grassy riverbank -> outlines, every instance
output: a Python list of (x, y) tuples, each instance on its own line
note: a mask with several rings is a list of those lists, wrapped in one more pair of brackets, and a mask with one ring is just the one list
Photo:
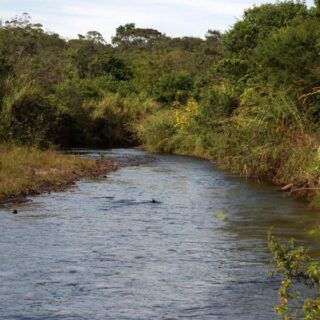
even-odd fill
[(33, 147), (27, 147), (6, 145), (2, 144), (0, 147), (0, 203), (26, 197), (24, 196), (38, 194), (43, 192), (58, 191), (63, 190), (74, 183), (78, 179), (82, 177), (87, 177), (98, 176), (115, 169), (116, 165), (111, 163), (96, 161), (71, 155), (64, 155), (52, 150), (41, 151)]
[[(293, 197), (300, 198), (307, 198), (314, 207), (320, 207), (320, 156), (319, 139), (316, 134), (297, 124), (285, 127), (282, 122), (275, 122), (271, 116), (264, 119), (257, 119), (261, 114), (252, 116), (239, 108), (238, 113), (222, 121), (216, 121), (215, 125), (207, 125), (199, 122), (199, 116), (202, 107), (193, 101), (183, 108), (172, 111), (161, 111), (157, 114), (146, 119), (136, 128), (145, 150), (152, 152), (160, 152), (184, 155), (195, 156), (215, 161), (221, 168), (247, 178), (264, 179), (280, 186), (286, 186), (285, 191), (290, 192)], [(200, 111), (192, 111), (191, 105)], [(265, 107), (264, 114), (271, 112)]]

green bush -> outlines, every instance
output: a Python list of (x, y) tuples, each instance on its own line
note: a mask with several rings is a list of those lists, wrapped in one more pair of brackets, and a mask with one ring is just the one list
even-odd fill
[[(315, 320), (320, 318), (320, 266), (319, 261), (312, 259), (308, 250), (302, 246), (296, 246), (293, 239), (287, 242), (279, 239), (273, 236), (269, 235), (268, 241), (270, 249), (274, 257), (275, 270), (274, 273), (279, 274), (283, 277), (278, 293), (280, 301), (275, 310), (280, 318), (286, 320), (296, 320), (300, 319), (309, 320)], [(311, 288), (306, 293), (302, 294), (302, 289)]]
[(1, 112), (0, 133), (0, 137), (1, 141), (15, 141), (24, 144), (46, 146), (52, 141), (54, 136), (58, 117), (57, 108), (48, 97), (44, 96), (42, 92), (39, 89), (30, 87), (31, 88), (25, 88), (15, 92), (11, 95), (5, 97), (3, 107)]
[(176, 147), (173, 143), (173, 138), (177, 132), (177, 130), (175, 118), (175, 114), (173, 110), (166, 110), (168, 111), (160, 112), (156, 113), (148, 117), (142, 122), (136, 126), (137, 134), (139, 139), (148, 150), (154, 152), (163, 152), (170, 153), (174, 152)]
[(167, 74), (161, 77), (157, 86), (156, 99), (160, 102), (170, 104), (175, 101), (181, 103), (185, 103), (190, 96), (192, 92), (193, 86), (193, 81), (189, 74), (185, 72), (181, 72), (179, 73), (171, 74)]

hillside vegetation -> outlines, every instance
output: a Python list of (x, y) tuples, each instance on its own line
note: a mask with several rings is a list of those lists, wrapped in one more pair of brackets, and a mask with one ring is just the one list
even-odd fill
[[(0, 142), (37, 146), (44, 149), (53, 145), (63, 148), (81, 146), (115, 147), (141, 144), (149, 151), (194, 155), (215, 160), (221, 167), (248, 177), (265, 178), (279, 184), (292, 183), (291, 193), (302, 196), (318, 191), (320, 175), (320, 8), (317, 0), (313, 8), (307, 8), (303, 2), (285, 1), (253, 7), (245, 11), (241, 19), (224, 33), (210, 29), (203, 39), (191, 37), (175, 38), (169, 37), (154, 29), (139, 28), (131, 22), (118, 28), (109, 45), (98, 31), (90, 31), (85, 35), (79, 35), (78, 39), (66, 40), (56, 34), (45, 32), (41, 25), (32, 23), (27, 13), (6, 22), (0, 31)], [(320, 201), (315, 196), (314, 204)]]

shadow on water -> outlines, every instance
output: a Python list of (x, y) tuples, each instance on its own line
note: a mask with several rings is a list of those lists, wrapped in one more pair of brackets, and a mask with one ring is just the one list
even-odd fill
[(118, 149), (114, 150), (77, 150), (78, 154), (92, 158), (111, 157), (120, 162), (135, 158), (140, 165), (143, 159), (152, 158), (152, 162), (145, 161), (141, 166), (123, 168), (109, 174), (107, 179), (84, 180), (78, 183), (78, 188), (66, 192), (36, 197), (29, 203), (17, 205), (19, 214), (11, 215), (11, 207), (0, 209), (0, 319), (179, 319), (266, 320), (277, 319), (272, 309), (277, 300), (278, 280), (267, 276), (270, 257), (266, 244), (266, 235), (270, 226), (274, 226), (275, 234), (287, 237), (294, 236), (312, 246), (316, 252), (319, 248), (317, 243), (306, 236), (306, 231), (320, 221), (320, 213), (309, 210), (306, 205), (287, 198), (270, 185), (244, 180), (220, 171), (211, 163), (193, 158), (169, 156), (154, 156), (138, 150)]

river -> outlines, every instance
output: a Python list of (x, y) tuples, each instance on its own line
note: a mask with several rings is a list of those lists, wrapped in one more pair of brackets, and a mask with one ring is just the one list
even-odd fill
[[(138, 166), (126, 167), (109, 174), (107, 178), (84, 180), (77, 183), (77, 187), (64, 192), (41, 195), (32, 198), (30, 202), (13, 206), (19, 211), (18, 215), (11, 214), (13, 205), (0, 208), (0, 319), (48, 320), (157, 319), (268, 320), (277, 319), (272, 307), (276, 304), (279, 279), (268, 276), (270, 256), (266, 242), (268, 227), (274, 226), (275, 233), (287, 237), (294, 236), (316, 248), (316, 244), (306, 237), (306, 233), (320, 218), (320, 214), (309, 209), (305, 203), (294, 201), (268, 184), (249, 181), (218, 170), (213, 163), (195, 158), (157, 155), (155, 161)], [(103, 150), (106, 156), (114, 156), (120, 161), (129, 157), (145, 157), (145, 152), (129, 149)], [(99, 158), (101, 151), (78, 151), (86, 156)]]

